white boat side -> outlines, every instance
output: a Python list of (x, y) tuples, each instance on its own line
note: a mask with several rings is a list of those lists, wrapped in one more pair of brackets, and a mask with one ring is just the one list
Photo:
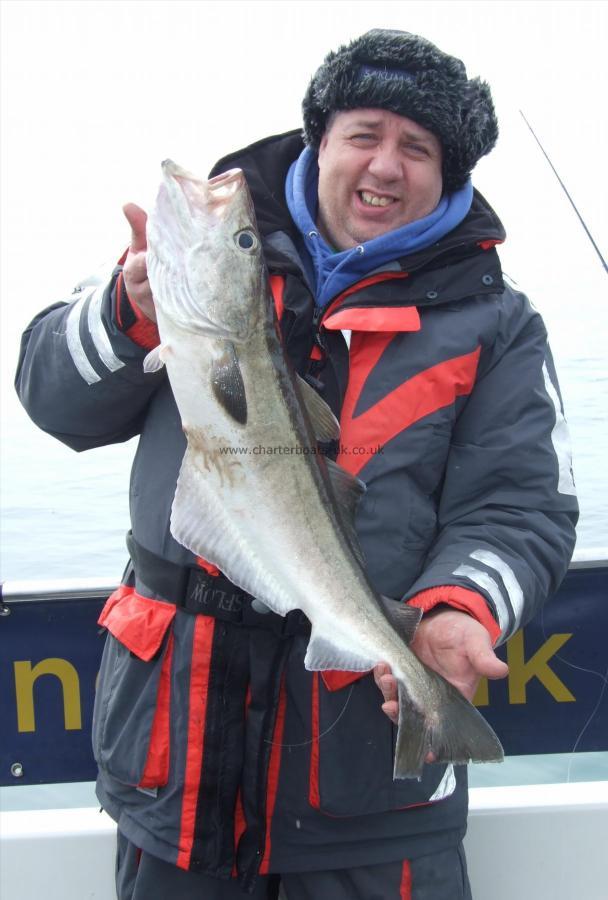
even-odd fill
[[(533, 900), (606, 900), (605, 850), (608, 845), (608, 781), (594, 782), (471, 789), (469, 829), (465, 842), (474, 900)], [(5, 900), (115, 900), (114, 881), (115, 825), (109, 817), (95, 808), (0, 812), (0, 896)]]

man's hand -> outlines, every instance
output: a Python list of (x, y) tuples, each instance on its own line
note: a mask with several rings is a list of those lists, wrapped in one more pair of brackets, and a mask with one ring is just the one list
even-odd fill
[[(481, 676), (495, 679), (506, 677), (509, 667), (494, 654), (488, 632), (474, 617), (458, 610), (443, 607), (423, 617), (410, 647), (419, 659), (454, 685), (467, 699), (472, 700)], [(383, 710), (395, 724), (398, 720), (397, 683), (388, 665), (383, 663), (374, 668), (375, 680), (384, 697)]]
[(132, 203), (123, 206), (123, 212), (131, 227), (131, 240), (129, 250), (123, 268), (123, 277), (128, 296), (147, 318), (156, 322), (156, 314), (152, 294), (147, 276), (146, 255), (147, 244), (146, 237), (146, 229), (147, 215), (144, 210)]

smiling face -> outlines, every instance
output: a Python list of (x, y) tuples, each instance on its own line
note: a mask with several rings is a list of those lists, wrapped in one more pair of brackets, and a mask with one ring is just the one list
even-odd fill
[(332, 118), (319, 146), (319, 207), (318, 226), (324, 238), (338, 250), (347, 249), (426, 216), (437, 206), (442, 194), (442, 158), (440, 141), (431, 132), (408, 118), (380, 109), (357, 109), (336, 113)]

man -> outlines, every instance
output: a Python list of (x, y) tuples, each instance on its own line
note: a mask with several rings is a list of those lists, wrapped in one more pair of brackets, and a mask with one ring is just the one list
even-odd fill
[[(479, 676), (502, 677), (507, 671), (491, 649), (528, 620), (559, 584), (570, 560), (577, 512), (557, 383), (542, 321), (525, 297), (504, 283), (495, 246), (505, 240), (501, 223), (470, 182), (470, 171), (496, 141), (497, 127), (489, 89), (425, 39), (402, 32), (374, 30), (328, 56), (313, 78), (304, 100), (304, 131), (271, 138), (221, 160), (213, 174), (238, 166), (244, 170), (252, 192), (285, 346), (295, 366), (341, 417), (340, 463), (367, 483), (356, 521), (370, 579), (379, 593), (420, 606), (424, 612), (413, 646), (420, 657), (472, 698)], [(392, 781), (392, 756), (397, 706), (394, 679), (383, 665), (372, 674), (305, 672), (306, 622), (263, 614), (205, 560), (196, 560), (169, 535), (169, 515), (185, 441), (166, 375), (142, 373), (142, 358), (159, 341), (145, 263), (145, 212), (130, 204), (131, 246), (109, 285), (41, 313), (25, 334), (17, 380), (20, 397), (36, 423), (78, 450), (140, 435), (131, 484), (131, 567), (99, 619), (109, 632), (99, 679), (93, 738), (99, 769), (98, 796), (119, 827), (117, 882), (119, 899), (225, 900), (249, 891), (256, 897), (272, 896), (280, 872), (288, 900), (361, 900), (401, 898), (448, 900), (470, 897), (461, 842), (466, 828), (466, 769), (428, 764), (421, 780)], [(349, 350), (342, 332), (352, 332)]]

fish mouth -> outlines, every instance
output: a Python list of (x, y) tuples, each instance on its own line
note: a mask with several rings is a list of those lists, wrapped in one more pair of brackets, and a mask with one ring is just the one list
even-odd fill
[(207, 186), (212, 193), (220, 199), (224, 197), (231, 197), (244, 185), (244, 176), (241, 169), (235, 168), (227, 171), (228, 172), (218, 174), (207, 181)]
[(236, 168), (220, 174), (207, 181), (200, 178), (169, 159), (162, 161), (163, 175), (171, 196), (173, 196), (179, 205), (174, 189), (178, 187), (178, 195), (185, 200), (191, 214), (205, 209), (213, 215), (222, 218), (236, 195), (245, 184), (244, 176), (241, 170)]
[(213, 177), (206, 182), (208, 202), (211, 212), (220, 219), (224, 217), (237, 195), (245, 185), (245, 179), (242, 170), (235, 168)]
[(247, 217), (255, 219), (255, 214), (253, 204), (249, 193), (246, 189), (246, 180), (243, 171), (238, 168), (234, 168), (210, 178), (206, 183), (209, 200), (213, 213), (221, 218), (226, 212), (239, 193), (241, 194), (246, 211)]

